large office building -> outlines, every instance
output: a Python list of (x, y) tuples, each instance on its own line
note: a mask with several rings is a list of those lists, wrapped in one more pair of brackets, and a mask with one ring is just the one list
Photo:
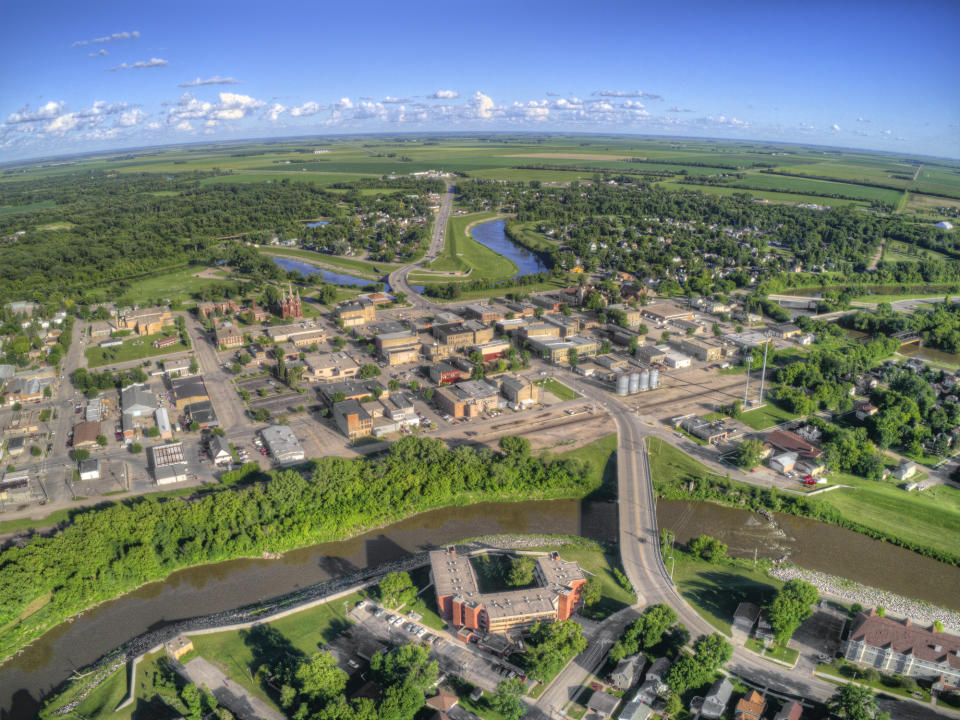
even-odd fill
[(555, 552), (537, 558), (535, 570), (536, 587), (492, 593), (480, 593), (478, 580), (468, 555), (459, 555), (453, 547), (430, 552), (431, 575), (435, 587), (438, 607), (442, 616), (456, 627), (495, 633), (504, 633), (513, 629), (527, 627), (539, 621), (559, 621), (569, 619), (578, 608), (586, 578), (578, 563), (565, 561)]

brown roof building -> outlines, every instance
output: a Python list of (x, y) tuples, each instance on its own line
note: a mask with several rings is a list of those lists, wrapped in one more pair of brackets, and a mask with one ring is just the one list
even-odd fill
[(586, 580), (578, 563), (565, 561), (555, 552), (537, 559), (535, 571), (536, 587), (492, 593), (481, 593), (478, 580), (468, 556), (457, 554), (454, 547), (430, 552), (431, 574), (437, 595), (437, 604), (444, 618), (458, 628), (463, 627), (495, 633), (503, 633), (513, 628), (526, 627), (541, 620), (556, 621), (568, 619), (577, 609)]
[(815, 459), (821, 457), (822, 451), (793, 432), (781, 430), (775, 430), (767, 435), (766, 441), (780, 450), (787, 452), (795, 452), (801, 457), (807, 459)]
[(101, 427), (100, 422), (92, 421), (78, 423), (74, 428), (73, 447), (78, 448), (84, 448), (93, 446), (97, 444), (97, 438), (101, 433)]
[(845, 656), (849, 661), (873, 667), (885, 673), (896, 673), (910, 677), (941, 681), (944, 686), (956, 688), (960, 683), (960, 637), (912, 624), (909, 619), (901, 621), (878, 616), (873, 609), (868, 613), (861, 613), (855, 620), (845, 647)]
[(739, 700), (735, 709), (735, 716), (736, 720), (760, 720), (766, 708), (766, 700), (760, 693), (755, 690), (751, 690), (747, 695)]

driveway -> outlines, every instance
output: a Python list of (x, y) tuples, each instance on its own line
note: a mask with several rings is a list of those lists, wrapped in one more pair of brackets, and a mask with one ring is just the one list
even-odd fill
[(205, 686), (223, 706), (229, 710), (240, 720), (285, 720), (285, 716), (235, 683), (231, 683), (226, 675), (205, 659), (199, 657), (190, 661), (184, 666), (175, 665), (179, 673), (197, 686)]

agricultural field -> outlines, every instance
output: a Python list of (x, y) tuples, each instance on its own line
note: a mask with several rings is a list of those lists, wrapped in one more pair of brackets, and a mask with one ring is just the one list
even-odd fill
[(917, 215), (931, 218), (934, 221), (945, 219), (956, 221), (957, 217), (949, 217), (941, 213), (937, 208), (946, 208), (953, 209), (954, 212), (960, 212), (960, 200), (955, 200), (947, 198), (933, 196), (916, 193), (909, 193), (909, 196), (906, 209), (910, 212)]
[(802, 203), (833, 207), (848, 205), (868, 206), (870, 202), (861, 200), (844, 200), (819, 196), (770, 191), (750, 190), (727, 186), (719, 186), (686, 184), (673, 181), (661, 181), (656, 186), (670, 190), (684, 190), (701, 192), (707, 194), (720, 195), (748, 194), (753, 197), (776, 203), (784, 203), (797, 204)]
[(904, 194), (900, 191), (843, 183), (776, 175), (765, 173), (749, 173), (745, 179), (730, 183), (728, 187), (740, 187), (824, 196), (824, 201), (832, 200), (831, 195), (842, 196), (867, 201), (878, 200), (895, 206)]
[(936, 251), (906, 244), (900, 241), (890, 241), (885, 244), (882, 259), (887, 262), (919, 262), (927, 259), (942, 260), (946, 260), (950, 259), (948, 256)]

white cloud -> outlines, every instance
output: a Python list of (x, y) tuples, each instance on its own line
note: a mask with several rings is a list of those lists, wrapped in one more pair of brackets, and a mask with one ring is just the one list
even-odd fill
[(112, 71), (131, 69), (138, 69), (158, 67), (163, 67), (168, 65), (168, 61), (160, 58), (152, 58), (145, 61), (138, 61), (131, 64), (124, 62), (117, 66), (107, 69), (107, 71)]
[(189, 120), (184, 120), (175, 125), (175, 129), (179, 131), (186, 132), (192, 132), (193, 128)]
[(428, 98), (433, 99), (455, 99), (460, 97), (460, 93), (456, 91), (452, 90), (443, 90), (441, 89), (427, 96)]
[(178, 87), (185, 87), (185, 88), (220, 84), (229, 85), (238, 84), (238, 81), (232, 77), (213, 76), (202, 80), (199, 76), (192, 81), (182, 82), (178, 84)]
[(348, 110), (353, 108), (353, 104), (348, 97), (344, 97), (332, 105), (335, 110)]
[(387, 96), (381, 102), (385, 104), (401, 104), (410, 102), (409, 98), (400, 97), (398, 98)]
[(41, 120), (52, 119), (62, 114), (65, 108), (65, 103), (61, 101), (49, 101), (34, 111), (30, 109), (29, 105), (23, 107), (19, 110), (9, 116), (5, 122), (9, 125), (37, 122)]
[(156, 121), (151, 122), (146, 124), (145, 129), (149, 131), (158, 131), (162, 127), (160, 123)]
[(309, 101), (301, 105), (290, 108), (288, 113), (293, 117), (304, 117), (318, 114), (324, 107), (315, 102)]
[(681, 108), (675, 105), (668, 109), (667, 112), (674, 113), (686, 113), (693, 112), (693, 110), (686, 108)]
[(882, 135), (887, 136), (888, 136), (892, 135), (892, 131), (888, 129), (886, 129), (882, 131)]
[(72, 47), (84, 46), (90, 43), (105, 43), (121, 39), (138, 39), (140, 36), (140, 32), (136, 30), (113, 33), (108, 36), (99, 37), (92, 40), (79, 40), (72, 43)]
[(492, 118), (495, 107), (494, 101), (488, 96), (478, 91), (474, 95), (472, 102), (472, 106), (477, 117), (484, 119), (488, 119)]
[(108, 51), (102, 48), (95, 52), (88, 53), (88, 57), (91, 58), (100, 56), (104, 56), (108, 55)]
[(275, 103), (266, 110), (265, 115), (271, 122), (277, 122), (280, 116), (287, 111), (286, 107), (279, 103)]
[(135, 108), (122, 113), (115, 123), (117, 127), (132, 127), (141, 123), (149, 117), (149, 115), (141, 109)]
[(66, 113), (54, 119), (44, 128), (44, 132), (57, 135), (62, 135), (77, 128), (82, 122), (82, 120), (77, 113)]
[(840, 132), (841, 130), (840, 126), (837, 124), (833, 124), (830, 129), (834, 132)]
[(860, 123), (870, 123), (871, 121), (862, 117), (859, 117), (855, 120)]
[(222, 92), (218, 94), (219, 102), (215, 103), (199, 100), (189, 93), (184, 93), (177, 102), (170, 107), (167, 114), (167, 123), (179, 127), (183, 121), (198, 120), (203, 120), (208, 127), (212, 127), (221, 121), (242, 119), (267, 104), (265, 102), (247, 95), (226, 92)]
[(362, 102), (354, 108), (352, 118), (356, 120), (371, 119), (375, 118), (381, 120), (386, 118), (386, 110), (381, 103), (367, 102)]
[(648, 93), (638, 90), (629, 91), (615, 90), (597, 90), (592, 93), (593, 96), (620, 98), (640, 98), (644, 97), (655, 100), (663, 100), (662, 96), (655, 94)]
[(224, 92), (219, 93), (220, 102), (214, 111), (213, 120), (237, 120), (242, 118), (265, 105), (265, 102), (251, 97), (252, 96)]

